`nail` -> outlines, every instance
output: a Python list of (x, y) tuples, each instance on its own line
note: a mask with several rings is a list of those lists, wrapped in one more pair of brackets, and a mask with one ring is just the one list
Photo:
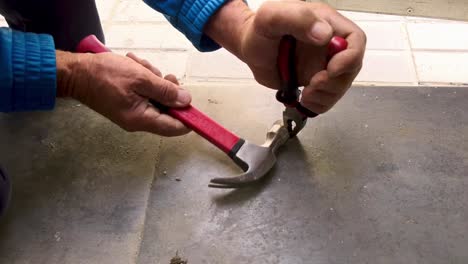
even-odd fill
[(331, 37), (332, 33), (332, 29), (330, 25), (326, 22), (322, 21), (319, 21), (315, 22), (311, 29), (310, 34), (311, 38), (316, 41), (322, 43), (326, 42)]
[(177, 99), (177, 103), (181, 105), (182, 106), (184, 106), (190, 103), (191, 101), (191, 96), (189, 92), (185, 90), (181, 89), (179, 89)]

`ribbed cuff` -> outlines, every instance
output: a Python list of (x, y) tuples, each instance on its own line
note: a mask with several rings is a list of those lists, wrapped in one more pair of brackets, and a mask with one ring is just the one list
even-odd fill
[(11, 49), (12, 44), (11, 37), (11, 30), (7, 28), (0, 28), (0, 70), (1, 68), (0, 77), (0, 112), (8, 112), (12, 111), (12, 94), (13, 86), (12, 71), (11, 56), (12, 58)]
[(220, 45), (203, 33), (203, 30), (206, 24), (213, 14), (227, 2), (227, 0), (196, 0), (194, 1), (185, 1), (178, 16), (178, 23), (183, 25), (178, 26), (198, 50), (203, 52), (212, 51), (220, 48)]
[(56, 93), (56, 67), (55, 48), (53, 39), (50, 35), (27, 33), (12, 31), (12, 53), (11, 57), (13, 78), (12, 101), (12, 111), (22, 111), (49, 110), (54, 109)]

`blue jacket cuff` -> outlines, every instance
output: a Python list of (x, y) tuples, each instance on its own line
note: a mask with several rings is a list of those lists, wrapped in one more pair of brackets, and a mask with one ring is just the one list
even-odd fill
[(213, 51), (219, 49), (220, 45), (203, 33), (203, 29), (210, 18), (227, 0), (201, 0), (169, 1), (143, 0), (145, 3), (164, 14), (170, 23), (188, 38), (198, 51), (204, 52)]
[(179, 14), (179, 23), (181, 27), (182, 31), (192, 43), (195, 43), (195, 47), (200, 51), (212, 51), (220, 48), (220, 46), (214, 41), (205, 34), (203, 32), (205, 26), (213, 14), (217, 12), (227, 0), (197, 0), (192, 3), (189, 3), (193, 1), (184, 1), (184, 4), (183, 4)]
[(6, 56), (1, 60), (7, 70), (2, 77), (9, 81), (0, 86), (0, 94), (3, 99), (0, 103), (0, 111), (11, 112), (42, 110), (50, 110), (54, 108), (56, 95), (56, 67), (55, 48), (53, 39), (50, 35), (25, 33), (8, 29), (2, 31), (1, 47), (0, 51)]

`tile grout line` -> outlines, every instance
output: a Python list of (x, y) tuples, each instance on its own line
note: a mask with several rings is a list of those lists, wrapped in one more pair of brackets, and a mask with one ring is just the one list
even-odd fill
[(155, 165), (154, 163), (152, 174), (151, 181), (149, 185), (149, 189), (147, 197), (144, 211), (143, 220), (141, 227), (140, 233), (139, 233), (137, 238), (138, 244), (137, 242), (134, 258), (134, 263), (137, 264), (140, 256), (142, 244), (143, 243), (144, 233), (146, 226), (147, 215), (150, 202), (152, 189), (156, 178), (157, 170), (158, 166), (160, 162), (159, 158), (161, 153), (161, 149), (163, 142), (163, 138), (160, 138), (159, 141), (158, 148), (155, 154), (156, 158)]
[(403, 28), (405, 32), (406, 40), (408, 44), (409, 48), (411, 63), (413, 67), (415, 76), (416, 78), (416, 85), (419, 85), (420, 81), (420, 77), (418, 71), (414, 54), (413, 46), (412, 45), (409, 32), (407, 27), (408, 23), (408, 20), (405, 16), (404, 21), (404, 26)]
[(107, 31), (108, 30), (110, 26), (112, 26), (113, 19), (120, 3), (120, 0), (116, 0), (110, 10), (108, 17), (101, 22), (103, 25), (104, 34), (106, 35)]
[[(136, 246), (134, 254), (134, 263), (137, 264), (138, 262), (143, 241), (143, 238), (146, 225), (147, 214), (151, 196), (151, 192), (156, 176), (157, 166), (160, 160), (157, 160), (153, 168), (151, 180), (149, 186), (149, 190), (147, 196), (146, 202), (141, 225), (141, 229), (139, 233), (136, 238), (137, 240)], [(112, 27), (112, 22), (118, 8), (120, 1), (116, 1), (113, 6), (110, 12), (108, 19), (103, 23), (104, 31), (104, 35), (111, 25)], [(160, 146), (155, 155), (159, 158), (160, 150)], [(160, 144), (162, 144), (163, 139), (160, 139)]]
[(182, 79), (184, 83), (190, 83), (191, 71), (191, 63), (190, 63), (194, 56), (194, 53), (192, 49), (188, 51), (188, 56), (186, 62), (184, 73), (184, 78)]

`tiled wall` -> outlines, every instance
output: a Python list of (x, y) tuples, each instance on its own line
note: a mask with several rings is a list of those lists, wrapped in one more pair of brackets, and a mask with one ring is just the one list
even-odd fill
[[(341, 12), (355, 22), (366, 32), (368, 39), (367, 50), (363, 68), (355, 82), (376, 85), (382, 84), (401, 85), (425, 85), (430, 84), (459, 85), (468, 84), (468, 27), (468, 23), (417, 18), (349, 12)], [(208, 53), (201, 53), (195, 50), (185, 37), (172, 27), (161, 14), (154, 11), (140, 0), (97, 0), (98, 6), (105, 30), (108, 45), (116, 52), (123, 54), (128, 51), (132, 51), (152, 62), (165, 73), (172, 73), (186, 82), (223, 80), (228, 81), (252, 80), (252, 75), (247, 66), (225, 50)], [(250, 6), (255, 9), (264, 1), (259, 0), (250, 1)]]

